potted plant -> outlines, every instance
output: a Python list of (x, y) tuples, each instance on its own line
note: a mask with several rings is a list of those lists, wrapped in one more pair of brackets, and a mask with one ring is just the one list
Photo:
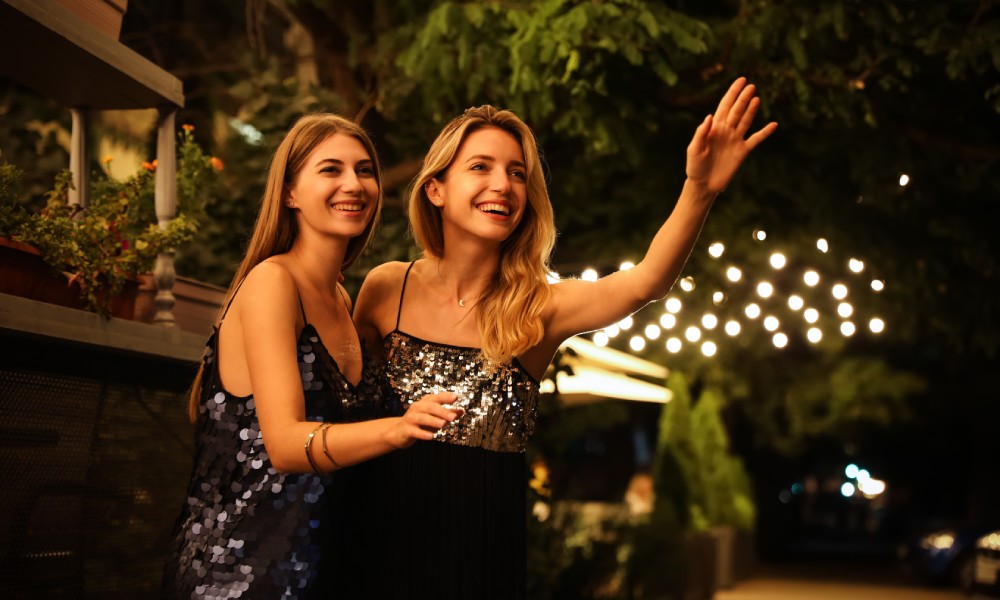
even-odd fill
[[(0, 241), (6, 255), (0, 265), (4, 270), (0, 283), (0, 292), (24, 296), (47, 302), (74, 304), (102, 314), (131, 318), (132, 303), (120, 299), (130, 295), (133, 300), (139, 274), (149, 271), (159, 253), (175, 249), (192, 238), (204, 206), (204, 194), (223, 165), (219, 159), (206, 155), (193, 138), (193, 126), (185, 125), (179, 135), (178, 162), (178, 215), (163, 228), (158, 226), (154, 206), (154, 187), (155, 161), (144, 163), (136, 173), (123, 180), (114, 179), (106, 170), (112, 159), (106, 156), (102, 162), (105, 168), (93, 179), (89, 206), (82, 208), (68, 203), (68, 193), (72, 185), (69, 171), (62, 172), (47, 195), (45, 207), (38, 211), (28, 210), (14, 192), (20, 172), (10, 164), (0, 163)], [(49, 266), (49, 272), (24, 273), (26, 266), (39, 259)], [(12, 259), (12, 252), (30, 255)]]

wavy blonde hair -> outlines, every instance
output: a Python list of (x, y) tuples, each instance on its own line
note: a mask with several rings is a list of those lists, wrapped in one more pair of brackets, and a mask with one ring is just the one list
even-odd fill
[(411, 230), (425, 257), (442, 258), (445, 248), (441, 210), (432, 204), (426, 194), (425, 185), (432, 179), (443, 180), (467, 135), (486, 127), (496, 127), (512, 135), (520, 144), (526, 165), (527, 206), (518, 227), (501, 246), (499, 269), (478, 302), (477, 323), (481, 337), (483, 356), (496, 363), (505, 363), (541, 342), (544, 332), (542, 313), (551, 295), (547, 280), (550, 255), (554, 246), (556, 235), (552, 208), (545, 183), (537, 144), (531, 129), (512, 112), (485, 105), (468, 109), (446, 125), (431, 146), (409, 194), (408, 206)]
[[(285, 196), (295, 182), (307, 159), (317, 146), (334, 134), (341, 133), (353, 137), (363, 145), (372, 161), (379, 191), (373, 216), (363, 232), (349, 241), (341, 269), (346, 269), (359, 257), (371, 239), (379, 221), (383, 202), (382, 175), (374, 145), (364, 129), (352, 121), (333, 113), (316, 113), (301, 117), (286, 134), (269, 162), (266, 185), (260, 209), (246, 253), (235, 274), (215, 321), (217, 325), (240, 284), (253, 268), (268, 258), (290, 251), (298, 233), (293, 210), (284, 204)], [(189, 415), (192, 421), (197, 419), (204, 369), (203, 362), (198, 371), (189, 395)]]

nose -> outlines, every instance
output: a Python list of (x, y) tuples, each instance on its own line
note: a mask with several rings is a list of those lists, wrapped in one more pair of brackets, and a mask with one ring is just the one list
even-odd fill
[(347, 169), (341, 179), (341, 187), (344, 192), (359, 192), (363, 189), (359, 178), (356, 172), (352, 169)]
[(492, 172), (490, 184), (491, 191), (505, 195), (509, 192), (511, 187), (510, 176), (504, 169), (497, 168)]

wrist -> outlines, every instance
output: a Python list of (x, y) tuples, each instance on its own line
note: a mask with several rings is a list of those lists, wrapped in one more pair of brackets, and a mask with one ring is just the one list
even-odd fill
[(710, 205), (713, 203), (719, 192), (710, 189), (706, 182), (694, 179), (688, 177), (684, 183), (682, 191), (682, 197), (688, 198), (692, 201), (702, 204)]

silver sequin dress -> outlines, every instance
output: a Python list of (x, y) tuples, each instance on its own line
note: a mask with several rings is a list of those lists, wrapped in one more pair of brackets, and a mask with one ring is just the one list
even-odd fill
[[(186, 501), (174, 531), (173, 550), (166, 567), (162, 598), (228, 598), (293, 599), (319, 596), (316, 584), (320, 570), (327, 581), (345, 574), (319, 565), (322, 552), (335, 551), (334, 544), (351, 542), (348, 532), (333, 531), (347, 510), (342, 490), (354, 487), (349, 479), (359, 474), (351, 468), (325, 475), (306, 473), (279, 473), (274, 469), (264, 447), (253, 396), (237, 397), (225, 390), (218, 375), (218, 327), (208, 341), (204, 362), (202, 396), (196, 428), (196, 456)], [(356, 391), (327, 352), (315, 328), (307, 323), (298, 337), (297, 353), (307, 421), (353, 422), (370, 417)]]
[[(526, 597), (526, 472), (523, 447), (533, 431), (537, 412), (538, 384), (516, 360), (511, 365), (489, 366), (478, 348), (460, 347), (424, 340), (399, 330), (399, 314), (396, 328), (384, 338), (385, 362), (382, 366), (378, 391), (381, 408), (389, 415), (399, 415), (425, 394), (448, 390), (457, 394), (465, 415), (442, 430), (433, 442), (418, 442), (410, 448), (392, 453), (375, 461), (372, 483), (379, 513), (373, 520), (381, 529), (372, 554), (393, 573), (376, 581), (372, 597), (402, 599), (413, 598), (508, 600)], [(399, 310), (403, 309), (404, 281)]]

